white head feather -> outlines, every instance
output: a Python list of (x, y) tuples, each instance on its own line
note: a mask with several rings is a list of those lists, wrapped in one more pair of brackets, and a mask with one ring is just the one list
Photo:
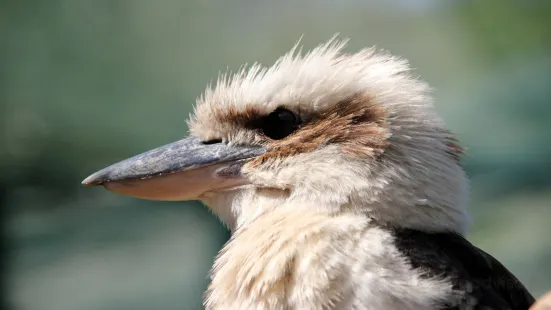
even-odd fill
[[(468, 189), (466, 176), (458, 161), (453, 138), (434, 109), (428, 86), (412, 74), (407, 61), (369, 48), (353, 54), (342, 52), (346, 42), (333, 39), (302, 56), (295, 47), (269, 68), (256, 64), (231, 76), (223, 75), (214, 88), (208, 88), (198, 101), (189, 125), (191, 133), (205, 140), (220, 139), (229, 144), (261, 144), (268, 147), (267, 160), (261, 163), (247, 163), (242, 170), (252, 185), (231, 190), (207, 194), (201, 199), (233, 229), (246, 225), (259, 215), (278, 209), (288, 208), (333, 214), (347, 212), (364, 214), (381, 224), (432, 231), (451, 231), (465, 233), (469, 222), (465, 207)], [(236, 115), (248, 115), (252, 113), (267, 115), (279, 107), (284, 107), (301, 115), (306, 124), (330, 109), (337, 109), (355, 95), (365, 96), (365, 109), (382, 109), (384, 116), (384, 134), (379, 136), (387, 145), (378, 156), (351, 154), (344, 151), (341, 143), (326, 140), (305, 152), (290, 152), (290, 156), (277, 156), (269, 158), (272, 141), (258, 132), (231, 120)]]

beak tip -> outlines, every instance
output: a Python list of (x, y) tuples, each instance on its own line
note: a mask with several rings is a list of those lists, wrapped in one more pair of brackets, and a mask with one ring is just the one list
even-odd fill
[(92, 186), (102, 185), (105, 181), (101, 179), (103, 178), (98, 177), (97, 173), (95, 173), (85, 178), (81, 183), (82, 185), (87, 187)]

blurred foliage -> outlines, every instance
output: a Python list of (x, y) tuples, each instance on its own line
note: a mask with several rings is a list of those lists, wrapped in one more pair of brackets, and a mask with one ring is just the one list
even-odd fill
[(0, 184), (3, 190), (8, 237), (10, 301), (15, 309), (200, 309), (201, 296), (214, 255), (229, 235), (206, 209), (192, 203), (147, 202), (114, 195), (98, 189), (81, 189), (80, 180), (104, 165), (187, 135), (185, 120), (197, 95), (222, 71), (238, 69), (243, 63), (259, 61), (268, 65), (291, 47), (302, 34), (306, 50), (326, 40), (337, 32), (350, 39), (349, 52), (373, 44), (408, 58), (423, 77), (435, 88), (436, 106), (468, 149), (465, 166), (472, 179), (472, 202), (470, 206), (475, 221), (470, 239), (505, 263), (538, 296), (551, 287), (551, 246), (548, 242), (551, 190), (551, 1), (490, 0), (484, 1), (393, 0), (389, 1), (241, 1), (100, 1), (79, 0), (17, 1), (0, 2)]

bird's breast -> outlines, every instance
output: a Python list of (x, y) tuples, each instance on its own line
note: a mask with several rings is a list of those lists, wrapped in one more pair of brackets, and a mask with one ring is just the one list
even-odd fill
[[(442, 283), (433, 283), (428, 280), (421, 280), (394, 247), (392, 236), (364, 216), (349, 214), (334, 216), (316, 213), (307, 214), (284, 210), (280, 210), (261, 216), (246, 227), (238, 229), (220, 253), (213, 267), (212, 280), (206, 295), (206, 309), (420, 309), (405, 307), (401, 302), (397, 303), (395, 294), (407, 289), (407, 297), (417, 299), (413, 305), (418, 306), (432, 305), (439, 298), (443, 289)], [(430, 285), (439, 285), (437, 293), (420, 295), (415, 292), (430, 289)]]

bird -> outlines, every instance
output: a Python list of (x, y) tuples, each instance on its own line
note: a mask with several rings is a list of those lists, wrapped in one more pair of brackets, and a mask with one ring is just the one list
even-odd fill
[(189, 136), (114, 164), (91, 175), (83, 181), (84, 186), (100, 185), (116, 193), (145, 199), (171, 201), (200, 200), (231, 230), (231, 237), (216, 256), (204, 300), (205, 309), (401, 309), (528, 309), (534, 300), (523, 284), (497, 260), (468, 241), (465, 236), (472, 222), (467, 211), (469, 184), (461, 162), (464, 151), (455, 135), (449, 130), (435, 109), (430, 86), (418, 76), (406, 60), (374, 47), (351, 53), (345, 51), (348, 40), (334, 37), (305, 53), (299, 43), (269, 67), (257, 63), (222, 75), (199, 96), (188, 120)]

